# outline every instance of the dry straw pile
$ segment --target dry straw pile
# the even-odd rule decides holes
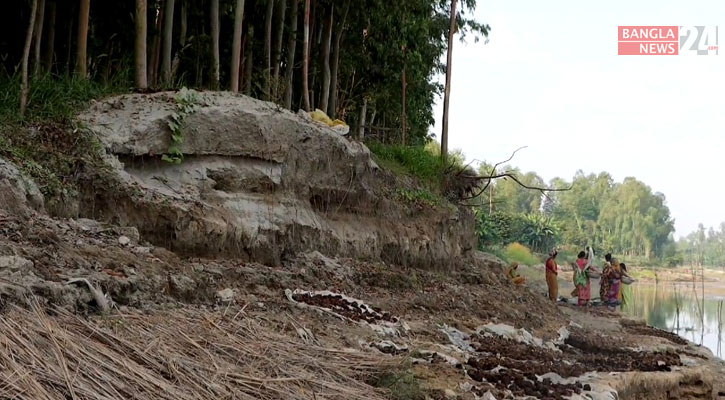
[[[293,334],[287,335],[267,324],[251,318],[224,318],[220,314],[195,310],[176,311],[151,315],[119,315],[89,320],[61,311],[50,317],[37,306],[29,310],[15,307],[0,314],[0,398],[36,400],[77,399],[201,400],[244,399],[384,399],[386,394],[364,383],[371,375],[394,365],[396,361],[375,354],[335,349],[306,343]]]

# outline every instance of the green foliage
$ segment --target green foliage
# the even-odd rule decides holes
[[[408,83],[406,93],[409,144],[423,145],[429,137],[429,128],[434,122],[433,106],[437,97],[443,92],[435,77],[446,70],[442,61],[447,48],[447,35],[450,23],[450,1],[410,0],[406,1],[362,0],[354,3],[347,20],[351,22],[348,32],[365,32],[364,35],[345,35],[346,51],[341,54],[341,70],[344,75],[351,76],[364,84],[353,88],[352,93],[340,103],[340,108],[350,115],[350,119],[358,120],[362,98],[369,98],[368,110],[377,110],[377,121],[385,121],[384,125],[394,129],[384,132],[386,142],[399,142],[402,110],[402,72],[405,68]],[[476,1],[466,1],[458,9],[459,33],[463,35],[488,35],[488,28],[471,20]]]
[[[680,239],[676,244],[675,251],[668,257],[668,261],[680,265],[686,264],[700,266],[700,265],[717,267],[725,269],[725,222],[722,222],[717,230],[712,227],[706,229],[703,224],[699,224],[698,229],[685,237]]]
[[[535,265],[541,263],[540,259],[534,255],[532,253],[530,249],[524,245],[517,242],[515,242],[506,246],[504,253],[505,260],[510,263],[515,261],[521,264],[530,266]]]
[[[568,191],[550,192],[542,199],[540,192],[523,188],[512,180],[496,180],[487,191],[479,203],[478,220],[478,233],[481,246],[503,245],[517,241],[526,245],[538,252],[544,252],[556,244],[582,249],[589,244],[600,254],[607,252],[624,256],[631,260],[639,258],[638,265],[661,263],[666,258],[670,264],[679,261],[674,258],[676,251],[672,237],[674,226],[664,194],[654,192],[645,184],[633,178],[628,178],[617,184],[608,173],[586,175],[579,170],[570,184],[561,178],[554,178],[549,184],[550,188],[572,188]],[[712,230],[706,235],[703,227],[700,232],[690,238],[689,244],[683,247],[690,251],[693,258],[707,258],[702,251],[692,252],[692,248],[705,249],[708,236],[715,238],[719,235]],[[524,184],[541,187],[546,186],[534,172],[523,173],[518,169],[504,166],[497,170],[513,172]],[[709,259],[718,259],[719,254],[723,255],[721,263],[725,266],[725,240],[713,238]],[[492,166],[484,163],[481,167],[481,174],[490,174]]]
[[[412,371],[406,370],[407,371],[389,372],[385,373],[375,379],[371,384],[376,387],[389,390],[393,400],[423,400],[426,398],[425,393],[418,380]]]
[[[677,254],[673,256],[669,256],[663,259],[663,265],[667,267],[673,268],[684,264],[684,256],[680,254]]]
[[[534,213],[539,212],[541,208],[542,196],[541,192],[524,188],[512,179],[500,179],[495,181],[493,195],[493,201],[496,207],[496,210],[511,213]],[[506,172],[514,174],[520,181],[528,186],[535,187],[545,187],[543,179],[533,172],[522,173],[518,168],[514,168],[507,166],[498,167],[496,172]],[[492,167],[484,163],[479,168],[479,173],[483,176],[487,176],[491,173]]]
[[[375,156],[376,161],[397,173],[413,176],[431,188],[439,188],[441,180],[446,170],[445,166],[441,159],[425,149],[423,146],[412,146],[386,145],[375,142],[366,144]]]
[[[415,205],[420,206],[434,207],[440,205],[441,201],[440,197],[435,195],[427,189],[409,189],[401,188],[396,191],[396,197],[399,199]]]
[[[459,169],[465,167],[465,156],[461,149],[454,149],[449,151],[448,156],[448,163],[458,168]],[[439,143],[435,140],[431,140],[425,144],[424,149],[436,157],[440,157],[441,153],[441,147]]]
[[[80,109],[88,104],[90,100],[100,98],[111,94],[129,91],[129,86],[124,86],[125,75],[117,76],[113,81],[106,85],[90,80],[76,79],[68,75],[56,76],[49,74],[40,76],[36,79],[31,80],[28,107],[24,121],[19,116],[20,79],[19,75],[0,80],[0,124],[16,124],[22,122],[34,122],[69,119]]]
[[[523,217],[520,235],[524,242],[536,251],[540,252],[544,252],[554,246],[558,240],[559,236],[559,230],[552,218],[537,213],[523,215]]]
[[[45,197],[47,209],[55,211],[54,206],[69,198],[73,198],[78,192],[77,182],[74,178],[79,175],[86,165],[98,162],[102,151],[97,139],[82,129],[72,126],[67,120],[55,123],[48,122],[39,126],[26,127],[19,124],[0,125],[0,156],[14,163],[26,175],[33,179]]]
[[[174,98],[177,106],[177,111],[171,114],[168,126],[171,131],[171,142],[167,154],[162,155],[162,160],[171,163],[180,164],[183,159],[183,154],[181,150],[181,146],[184,140],[184,135],[182,131],[183,124],[186,117],[195,111],[202,100],[200,94],[194,90],[190,90],[184,87],[178,92]]]
[[[537,213],[527,214],[513,214],[505,212],[496,211],[490,214],[479,209],[477,213],[477,232],[480,246],[485,248],[495,244],[504,245],[516,242],[523,243],[538,252],[545,252],[559,241],[559,229],[555,221],[551,218]]]
[[[545,206],[546,214],[561,222],[563,241],[582,247],[590,243],[596,249],[625,255],[629,257],[640,256],[650,259],[662,258],[671,240],[670,234],[675,230],[664,196],[660,193],[655,193],[645,184],[633,178],[627,178],[621,183],[615,183],[608,173],[585,175],[579,171],[574,177],[571,191],[554,193],[551,200]],[[559,180],[553,183],[559,187],[566,185],[565,181]]]

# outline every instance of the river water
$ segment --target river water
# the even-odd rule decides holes
[[[667,282],[656,284],[637,282],[627,288],[627,302],[622,308],[625,313],[644,319],[651,325],[677,334],[697,344],[706,346],[718,357],[723,358],[723,336],[722,330],[725,325],[722,321],[725,316],[723,309],[723,297],[705,292],[704,307],[704,316],[701,311],[703,307],[703,302],[700,284],[696,286],[697,294],[693,288],[692,283],[676,282]]]

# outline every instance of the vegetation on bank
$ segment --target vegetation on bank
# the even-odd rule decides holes
[[[378,164],[400,176],[412,178],[418,184],[413,188],[400,187],[393,193],[396,198],[421,207],[432,207],[449,204],[451,200],[455,200],[455,194],[453,188],[457,172],[464,168],[464,159],[462,154],[458,149],[449,153],[449,157],[445,161],[440,158],[440,146],[434,140],[423,146],[408,146],[383,144],[377,141],[368,141],[366,144],[371,151],[374,159]]]
[[[438,189],[446,169],[446,164],[432,152],[428,150],[423,146],[386,145],[376,141],[371,141],[366,144],[373,154],[376,161],[382,166],[400,175],[407,175],[416,178],[425,186],[430,189]]]
[[[108,95],[129,90],[111,83],[103,84],[89,80],[75,79],[69,76],[55,77],[44,75],[35,80],[29,95],[30,100],[25,118],[21,118],[17,111],[17,98],[19,91],[18,79],[0,80],[0,144],[0,156],[16,164],[22,172],[33,179],[46,199],[46,205],[51,211],[64,212],[55,207],[60,206],[68,199],[76,197],[78,193],[78,185],[77,178],[87,164],[95,162],[93,155],[101,153],[94,151],[100,149],[97,141],[74,123],[72,117],[90,101]]]
[[[542,263],[542,258],[534,254],[533,254],[529,248],[517,242],[514,242],[502,249],[499,256],[509,263],[516,262],[522,265],[526,265],[533,266]]]
[[[699,224],[698,229],[677,241],[677,254],[673,261],[676,265],[680,265],[684,264],[689,265],[706,266],[725,269],[725,221],[716,229],[712,227],[706,228],[703,224]]]
[[[187,88],[202,90],[229,90],[272,102],[291,110],[320,108],[333,118],[341,118],[351,125],[353,134],[393,146],[406,145],[422,146],[430,142],[434,100],[443,92],[435,76],[447,70],[441,59],[449,47],[453,31],[462,39],[487,35],[490,28],[471,19],[477,0],[460,0],[455,8],[450,1],[416,0],[403,3],[372,0],[353,2],[338,0],[313,1],[297,0],[214,0],[199,2],[184,0],[137,0],[133,2],[97,2],[81,0],[68,4],[53,0],[34,0],[11,3],[0,18],[0,91],[0,155],[11,159],[39,182],[46,196],[64,194],[82,162],[78,157],[92,145],[72,123],[71,117],[89,101],[113,94]],[[437,201],[436,177],[440,175],[442,162],[419,158],[412,174],[431,185],[420,191],[400,191],[399,197],[424,204]],[[172,146],[165,158],[176,163],[184,156]],[[64,142],[57,146],[54,136],[63,136]],[[171,125],[173,139],[181,137]],[[414,165],[409,158],[402,163],[407,166]]]
[[[127,77],[123,75],[116,76],[112,81],[105,84],[91,80],[77,79],[70,75],[53,76],[48,74],[39,76],[33,80],[30,88],[28,107],[24,119],[18,112],[18,98],[20,94],[20,80],[17,75],[3,77],[0,73],[0,132],[12,129],[17,129],[21,125],[32,125],[40,123],[64,123],[69,121],[75,114],[92,100],[101,98],[112,94],[129,92],[131,88]]]
[[[56,0],[31,0],[9,3],[0,19],[0,86],[7,86],[2,99],[0,114],[13,113],[12,119],[19,119],[23,88],[29,88],[26,114],[31,121],[69,112],[78,98],[96,98],[108,92],[189,88],[239,92],[278,104],[294,111],[319,109],[350,124],[354,132],[387,143],[422,145],[430,139],[429,128],[433,122],[433,104],[444,88],[434,78],[447,70],[441,58],[448,51],[451,29],[463,40],[488,35],[489,27],[472,19],[477,0],[444,1],[422,0],[395,2],[376,0],[349,1],[339,0],[219,0],[201,1],[179,0],[139,0],[128,2],[93,2],[81,0],[67,4]],[[47,84],[62,86],[73,80],[88,81],[88,86],[66,85],[67,102],[48,102],[69,105],[65,110],[46,110],[38,106]]]
[[[478,227],[479,241],[482,248],[519,242],[540,253],[546,254],[551,247],[581,249],[590,244],[599,255],[609,252],[628,258],[636,258],[659,263],[677,254],[673,237],[674,225],[664,194],[653,192],[650,187],[634,178],[627,178],[621,182],[615,182],[609,173],[591,174],[577,173],[570,182],[557,177],[547,184],[534,172],[523,173],[515,168],[502,166],[501,170],[513,171],[526,185],[554,188],[572,188],[566,191],[544,193],[534,190],[529,190],[510,180],[498,180],[492,183],[478,201]],[[490,165],[481,166],[482,172],[489,172]]]

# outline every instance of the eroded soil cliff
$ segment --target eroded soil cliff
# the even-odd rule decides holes
[[[80,117],[81,127],[99,138],[102,166],[91,166],[77,177],[86,185],[73,218],[49,217],[37,186],[10,163],[0,159],[0,346],[0,398],[31,399],[220,399],[459,399],[494,398],[677,399],[716,398],[723,389],[723,364],[705,349],[618,315],[581,312],[571,307],[551,304],[537,287],[516,287],[504,277],[504,265],[496,258],[473,250],[472,220],[467,211],[446,203],[422,208],[395,195],[398,188],[415,188],[415,183],[377,167],[365,146],[272,105],[229,94],[211,94],[185,119],[183,161],[178,165],[159,160],[169,147],[168,117],[178,109],[171,93],[115,97],[98,103]]]

